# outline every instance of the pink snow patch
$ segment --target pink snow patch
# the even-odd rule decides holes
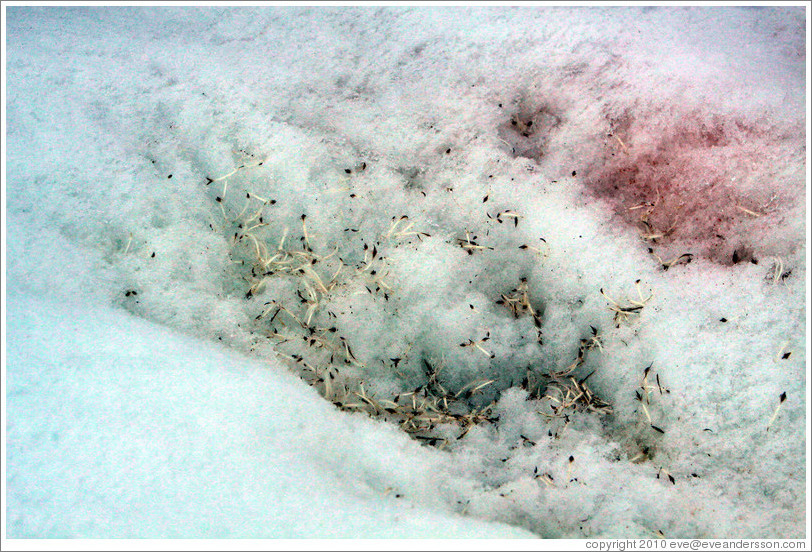
[[[782,223],[782,213],[802,199],[804,180],[796,169],[804,165],[804,138],[802,129],[780,130],[775,125],[733,117],[704,114],[696,111],[683,113],[663,109],[644,114],[630,113],[608,118],[610,130],[604,138],[601,161],[588,168],[584,176],[590,194],[609,203],[619,219],[637,227],[654,252],[665,256],[690,253],[727,265],[752,259],[754,255],[775,254],[775,244],[765,238],[774,226]]]

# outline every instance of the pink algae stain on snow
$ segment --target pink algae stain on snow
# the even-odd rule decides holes
[[[604,138],[601,160],[586,170],[585,183],[590,194],[610,204],[617,217],[626,223],[637,227],[654,252],[664,256],[691,253],[727,265],[750,259],[753,254],[773,254],[763,247],[760,237],[779,221],[781,209],[795,198],[776,184],[778,171],[789,162],[803,167],[803,133],[781,133],[771,127],[719,116],[707,116],[700,113],[666,114],[654,112],[648,117],[625,114],[615,118],[608,117],[608,131]]]

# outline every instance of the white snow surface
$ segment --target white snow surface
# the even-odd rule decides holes
[[[266,364],[109,308],[76,303],[65,305],[22,296],[9,310],[8,401],[12,414],[6,433],[10,459],[20,459],[8,476],[10,536],[21,538],[355,538],[418,538],[425,533],[438,538],[484,538],[532,537],[531,533],[503,525],[462,518],[436,502],[414,503],[405,497],[418,488],[425,494],[452,466],[440,453],[428,454],[396,428],[381,427],[364,415],[336,416],[331,406],[276,363]],[[27,372],[16,367],[36,367],[36,375]],[[386,493],[386,484],[398,486]]]
[[[806,8],[465,6],[51,7],[4,6],[6,31],[4,538],[55,538],[699,538],[803,538],[807,536],[806,323]],[[334,374],[381,401],[431,386],[426,370],[470,411],[487,408],[487,419],[465,428],[438,422],[435,441],[411,438],[395,421],[341,410],[300,377],[303,363]],[[613,412],[576,407],[556,415],[556,385],[582,384]],[[522,285],[539,320],[505,306]],[[580,342],[592,345],[570,375],[551,379],[578,359]],[[301,262],[293,270],[278,263],[283,248]],[[547,381],[536,395],[524,378]]]

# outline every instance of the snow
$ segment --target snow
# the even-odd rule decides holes
[[[5,298],[5,538],[295,538],[729,538],[804,538],[807,534],[806,331],[806,10],[802,7],[289,7],[37,7],[6,5]],[[430,429],[403,431],[397,422],[432,396],[452,402]],[[559,400],[574,389],[591,398],[556,412]]]
[[[61,305],[32,297],[17,297],[9,310],[7,397],[10,417],[7,429],[8,454],[14,464],[8,479],[9,534],[16,538],[345,538],[361,535],[371,538],[417,538],[427,533],[438,538],[486,538],[531,537],[527,532],[494,523],[468,520],[439,507],[430,508],[406,501],[412,486],[430,486],[434,470],[443,468],[442,458],[425,458],[421,447],[390,427],[381,428],[362,415],[337,417],[328,404],[277,364],[270,371],[265,364],[108,308],[78,304]],[[386,484],[400,484],[387,492]]]

